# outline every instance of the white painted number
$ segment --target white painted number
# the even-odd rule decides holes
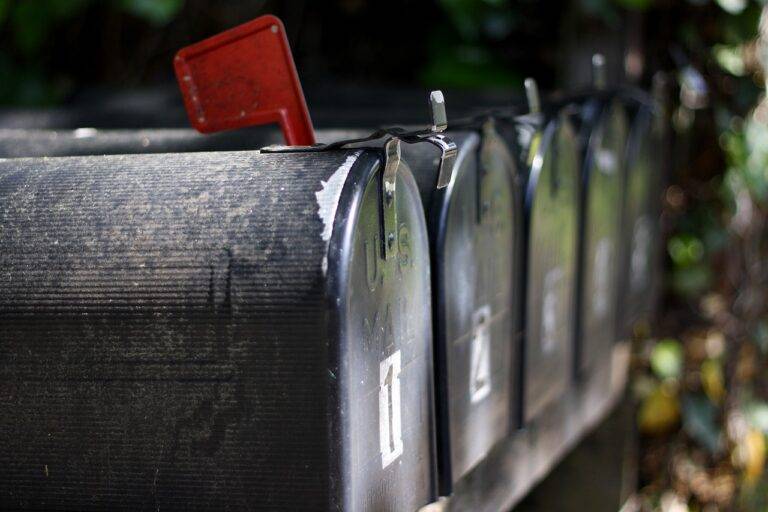
[[[616,171],[617,167],[617,159],[614,153],[609,149],[601,148],[596,151],[596,159],[598,168],[605,174],[612,174]]]
[[[645,284],[648,278],[648,249],[651,239],[651,228],[649,220],[645,217],[641,217],[636,221],[633,232],[633,237],[631,261],[631,287],[636,290],[642,288]]]
[[[491,388],[490,328],[491,312],[490,305],[485,305],[477,310],[473,315],[473,329],[470,350],[470,396],[472,404],[478,402],[490,394]]]
[[[401,351],[399,350],[380,362],[379,416],[380,449],[382,461],[382,468],[385,468],[397,459],[403,452],[401,413],[401,396],[399,375],[401,370]]]
[[[610,239],[606,237],[599,240],[595,250],[593,267],[593,285],[594,289],[593,304],[593,309],[595,316],[601,319],[608,313],[610,278],[612,275],[611,265],[612,249],[613,247]]]
[[[563,276],[563,270],[559,267],[549,270],[545,276],[543,290],[542,317],[542,350],[546,353],[551,352],[558,344],[557,321],[560,307],[559,303],[560,299],[559,289],[561,280]]]

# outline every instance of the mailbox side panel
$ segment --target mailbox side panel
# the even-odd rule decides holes
[[[653,137],[657,134],[652,131],[653,115],[649,107],[640,107],[633,118],[630,142],[627,156],[625,217],[624,221],[625,241],[625,255],[624,264],[627,271],[621,282],[623,294],[622,309],[622,334],[629,335],[635,322],[645,319],[651,313],[654,296],[654,280],[656,253],[658,245],[658,219],[654,202],[658,201],[657,194],[661,167],[656,164],[658,156],[652,144],[661,142]]]
[[[322,155],[262,155],[247,153],[13,160],[0,161],[0,262],[0,380],[0,505],[6,509],[85,510],[240,510],[251,509],[296,510],[309,504],[328,504],[327,348],[329,344],[323,270],[325,227],[316,194],[350,155],[346,152]]]
[[[495,444],[508,435],[512,412],[511,408],[512,362],[512,278],[514,245],[511,159],[503,146],[498,145],[482,159],[482,143],[475,134],[462,145],[454,180],[443,196],[436,245],[439,302],[437,316],[447,365],[447,404],[449,416],[451,478],[454,483],[482,460]]]
[[[627,139],[626,119],[622,105],[616,101],[608,104],[590,136],[581,179],[583,208],[579,260],[579,311],[577,341],[579,347],[577,369],[580,376],[585,377],[596,364],[609,364],[613,346],[617,336],[618,277],[620,257],[621,224],[622,218],[625,156]]]
[[[342,441],[343,452],[340,464],[339,507],[345,510],[417,510],[435,498],[435,468],[430,267],[427,229],[417,186],[406,164],[398,172],[395,201],[397,210],[397,252],[387,260],[384,256],[381,233],[381,165],[364,165],[351,176],[340,205],[330,249],[332,276],[328,283],[340,305],[339,315],[332,323],[340,328],[341,350],[333,359],[332,370],[341,383],[334,432]]]
[[[528,219],[527,234],[527,251],[524,365],[524,421],[530,422],[563,393],[572,381],[576,303],[577,237],[579,203],[578,194],[578,181],[580,161],[574,133],[569,124],[562,119],[550,123],[543,134],[537,156],[532,159],[534,167],[528,181],[526,196],[526,207]]]

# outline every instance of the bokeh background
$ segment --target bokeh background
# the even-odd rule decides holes
[[[656,320],[635,332],[634,374],[628,398],[638,433],[636,491],[624,509],[669,511],[767,510],[768,482],[765,472],[768,425],[768,306],[768,132],[763,63],[768,60],[767,46],[759,39],[764,0],[427,0],[402,1],[346,0],[324,1],[87,0],[0,0],[0,105],[7,109],[91,109],[116,102],[127,110],[163,98],[158,116],[181,122],[170,60],[177,49],[270,11],[284,20],[310,107],[355,101],[378,111],[433,86],[491,103],[520,103],[523,77],[534,76],[546,92],[575,90],[590,83],[589,56],[596,51],[606,54],[610,83],[629,83],[648,88],[660,82],[674,150],[664,170],[667,183],[662,197],[665,244],[665,291]]]

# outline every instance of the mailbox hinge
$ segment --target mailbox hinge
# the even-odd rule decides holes
[[[382,196],[381,200],[382,210],[383,240],[383,254],[385,259],[388,259],[396,254],[397,226],[396,183],[398,171],[401,164],[401,142],[399,138],[391,137],[385,144],[384,149],[385,155],[384,170],[382,174]]]
[[[444,188],[451,182],[454,166],[458,153],[457,145],[442,133],[447,127],[447,119],[443,94],[439,91],[432,91],[429,98],[432,118],[432,125],[423,129],[409,130],[398,127],[387,127],[381,128],[364,137],[336,141],[331,143],[308,146],[269,146],[261,149],[262,152],[316,152],[337,149],[368,142],[384,139],[384,170],[382,174],[381,197],[382,255],[386,260],[397,255],[397,203],[396,199],[397,175],[401,165],[405,165],[401,158],[401,141],[409,144],[420,143],[429,143],[441,150],[436,188]]]

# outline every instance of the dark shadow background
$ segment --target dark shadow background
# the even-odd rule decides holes
[[[446,89],[497,89],[519,90],[524,76],[535,76],[543,89],[570,88],[589,82],[589,55],[596,50],[606,53],[613,81],[624,79],[647,84],[652,70],[673,67],[667,51],[685,23],[705,34],[708,23],[716,23],[718,7],[710,2],[631,0],[392,0],[273,1],[145,0],[0,0],[0,105],[52,105],[84,97],[97,91],[164,85],[172,81],[172,56],[179,48],[268,12],[278,15],[284,21],[305,88],[310,96],[313,91],[326,91],[335,85],[389,87],[440,87]]]

